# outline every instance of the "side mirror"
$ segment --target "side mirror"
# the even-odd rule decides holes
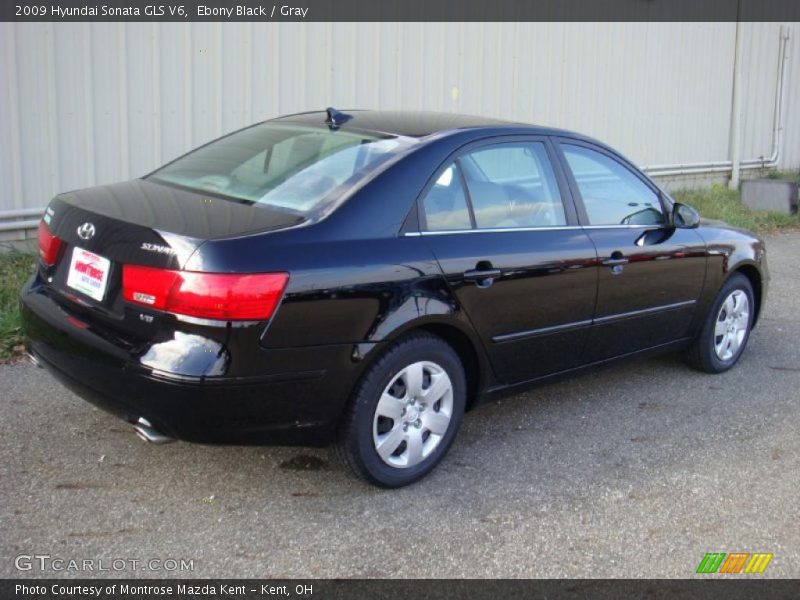
[[[689,229],[698,227],[700,223],[700,215],[694,208],[688,205],[680,203],[673,204],[672,219],[673,226],[677,228],[684,228]]]

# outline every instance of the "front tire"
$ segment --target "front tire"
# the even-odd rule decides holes
[[[755,314],[754,296],[752,286],[748,278],[740,273],[735,273],[722,286],[707,316],[700,333],[687,353],[687,362],[696,369],[709,373],[720,373],[728,370],[737,363],[748,341]]]
[[[404,486],[421,479],[437,465],[448,451],[462,420],[466,401],[466,379],[463,366],[456,352],[442,339],[427,333],[418,333],[400,340],[392,345],[366,372],[356,390],[338,436],[337,451],[343,462],[358,476],[381,487],[394,488]]]

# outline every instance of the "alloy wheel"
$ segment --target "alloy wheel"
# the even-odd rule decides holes
[[[722,304],[716,320],[714,334],[714,347],[717,357],[723,361],[728,361],[737,355],[745,339],[749,323],[749,301],[747,295],[744,291],[738,289],[731,292]]]

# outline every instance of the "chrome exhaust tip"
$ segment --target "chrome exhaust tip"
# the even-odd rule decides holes
[[[37,358],[30,352],[26,352],[26,355],[29,361],[34,365],[39,368],[43,368],[43,366]]]
[[[143,417],[140,417],[134,426],[134,430],[137,436],[144,441],[156,444],[162,444],[176,441],[175,439],[164,434],[154,428],[148,420]]]

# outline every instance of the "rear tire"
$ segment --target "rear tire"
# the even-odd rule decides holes
[[[408,485],[427,475],[443,458],[453,441],[462,420],[466,401],[466,379],[462,363],[454,349],[440,338],[426,333],[418,333],[395,342],[368,369],[357,386],[339,432],[336,448],[340,459],[358,476],[381,487],[394,488]]]
[[[752,286],[748,278],[740,273],[735,273],[724,283],[713,302],[699,334],[687,352],[687,361],[693,368],[708,373],[721,373],[733,367],[738,361],[746,346],[752,326],[755,313],[754,296]]]

